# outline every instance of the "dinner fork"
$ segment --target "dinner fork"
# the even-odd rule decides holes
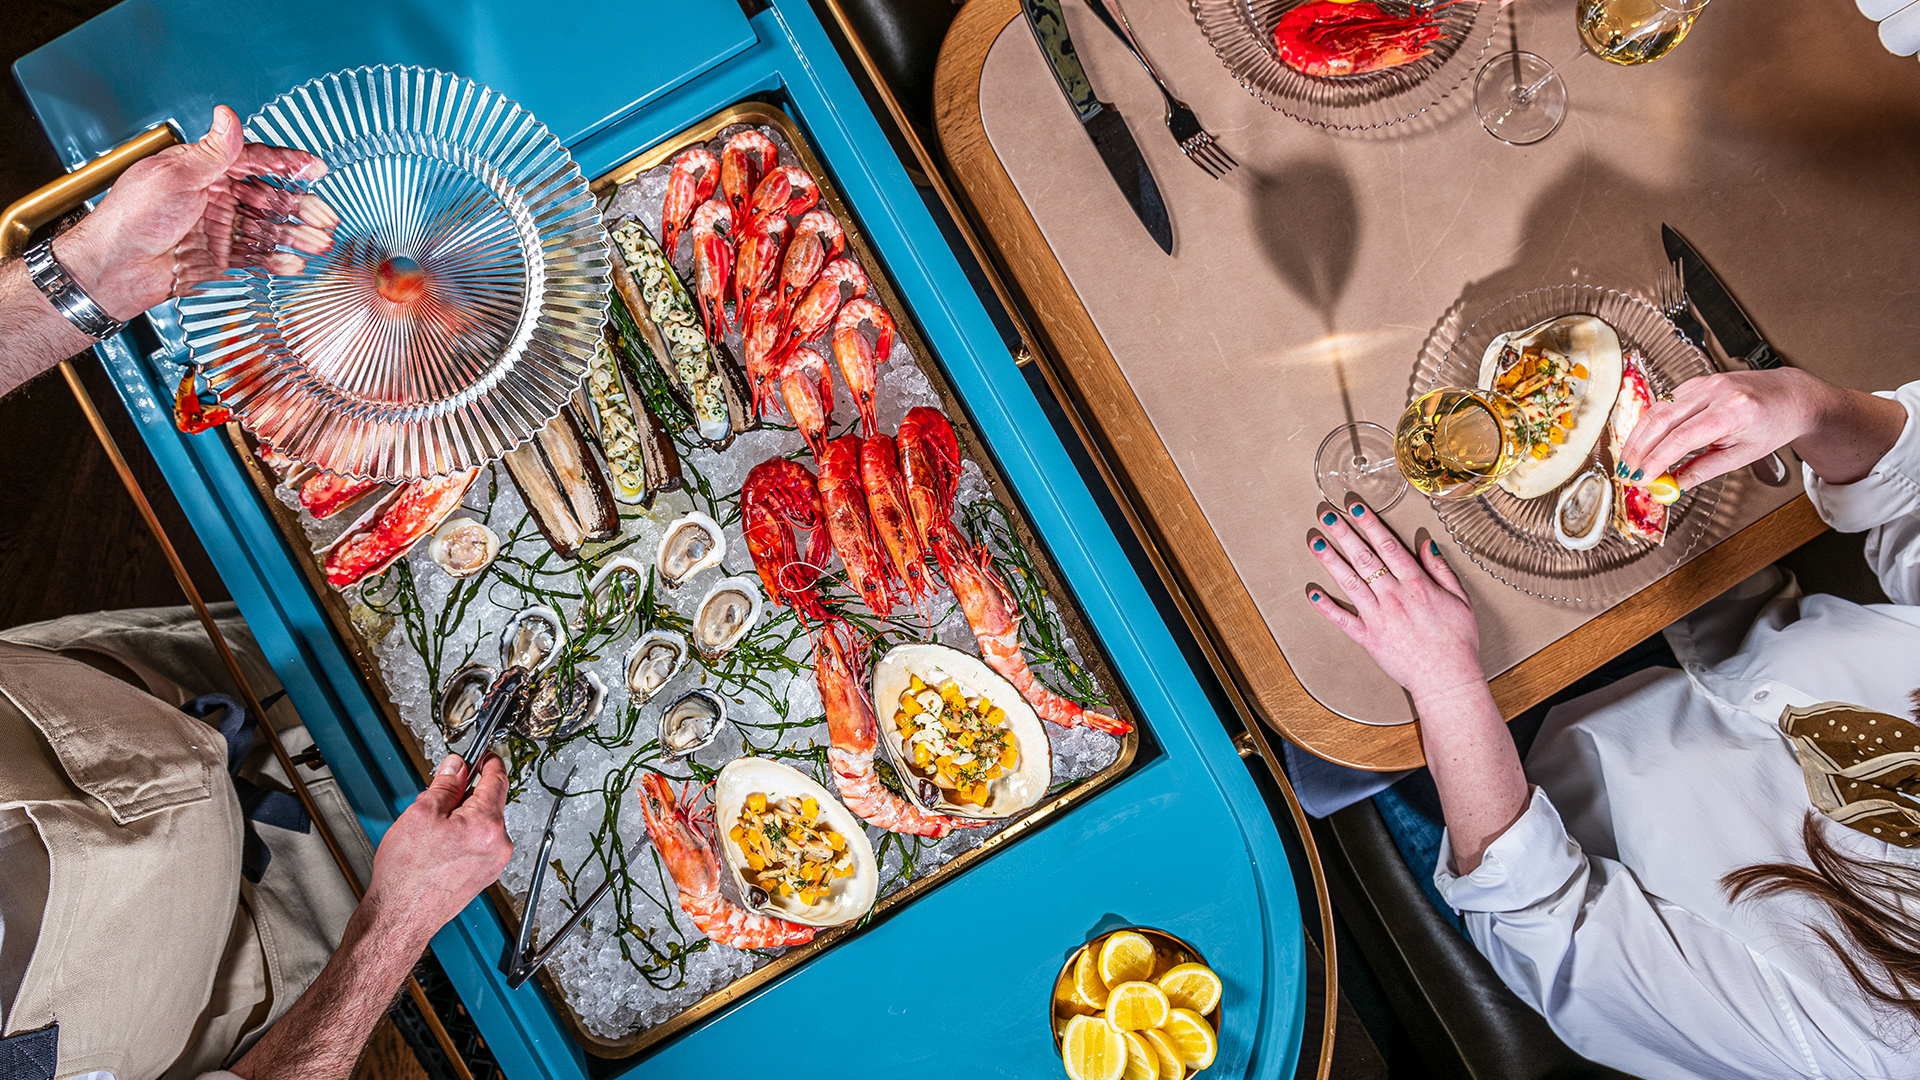
[[[1191,109],[1171,93],[1164,81],[1135,41],[1128,23],[1116,0],[1087,0],[1088,5],[1100,19],[1128,48],[1160,89],[1166,104],[1165,123],[1183,154],[1216,179],[1238,164],[1202,126]]]

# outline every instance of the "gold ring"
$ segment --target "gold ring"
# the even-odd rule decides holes
[[[1388,573],[1388,568],[1384,566],[1378,569],[1363,579],[1363,584],[1370,586],[1375,580]]]

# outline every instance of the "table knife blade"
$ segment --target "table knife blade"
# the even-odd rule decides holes
[[[1663,246],[1669,258],[1681,266],[1685,290],[1699,316],[1729,356],[1742,359],[1753,369],[1759,370],[1780,367],[1784,360],[1769,344],[1711,268],[1689,242],[1668,224],[1661,227]]]
[[[1073,47],[1059,0],[1022,0],[1022,9],[1049,66],[1114,181],[1151,237],[1169,255],[1172,250],[1171,226],[1165,203],[1143,156],[1118,110],[1097,98]]]

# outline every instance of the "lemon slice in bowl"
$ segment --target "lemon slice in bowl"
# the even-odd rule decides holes
[[[1113,988],[1109,997],[1106,1019],[1109,1025],[1117,1031],[1125,1032],[1160,1028],[1168,1022],[1170,1009],[1167,994],[1151,982],[1135,981],[1122,983]]]
[[[1157,984],[1166,995],[1171,1007],[1184,1008],[1204,1017],[1218,1007],[1222,994],[1222,983],[1217,974],[1203,964],[1191,962],[1177,965],[1159,977]]]
[[[1164,1036],[1169,1046],[1187,1068],[1196,1072],[1211,1065],[1217,1052],[1217,1037],[1211,1026],[1198,1014],[1189,1009],[1173,1008],[1165,1025],[1160,1028],[1158,1033]]]
[[[1158,1080],[1184,1080],[1187,1073],[1186,1067],[1176,1050],[1163,1031],[1158,1030],[1140,1031],[1138,1036],[1154,1054],[1158,1064]]]
[[[1121,1080],[1128,1063],[1127,1047],[1123,1035],[1096,1018],[1076,1015],[1067,1023],[1062,1042],[1063,1063],[1070,1080]]]
[[[1138,1032],[1128,1031],[1122,1034],[1127,1048],[1127,1065],[1121,1080],[1162,1080],[1159,1059],[1155,1052]]]
[[[1079,1003],[1089,1009],[1098,1011],[1106,1008],[1109,994],[1108,985],[1101,977],[1098,967],[1097,950],[1089,946],[1081,952],[1074,969],[1074,996]]]
[[[1155,949],[1150,940],[1143,935],[1132,931],[1118,931],[1106,937],[1099,950],[1099,972],[1106,985],[1110,988],[1126,982],[1145,981],[1151,977],[1155,963]]]

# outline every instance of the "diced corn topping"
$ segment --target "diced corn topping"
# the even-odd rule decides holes
[[[983,806],[991,796],[990,784],[1017,766],[1020,754],[1012,732],[1005,727],[1006,713],[984,696],[969,698],[955,680],[949,679],[934,689],[915,674],[902,694],[893,720],[904,743],[909,747],[913,770],[938,785],[952,802]]]
[[[820,903],[831,895],[833,881],[853,875],[856,866],[843,836],[820,820],[818,801],[811,796],[798,799],[753,792],[746,798],[739,819],[728,832],[731,839],[738,845],[751,872],[747,879],[768,894],[797,899],[808,905]]]

